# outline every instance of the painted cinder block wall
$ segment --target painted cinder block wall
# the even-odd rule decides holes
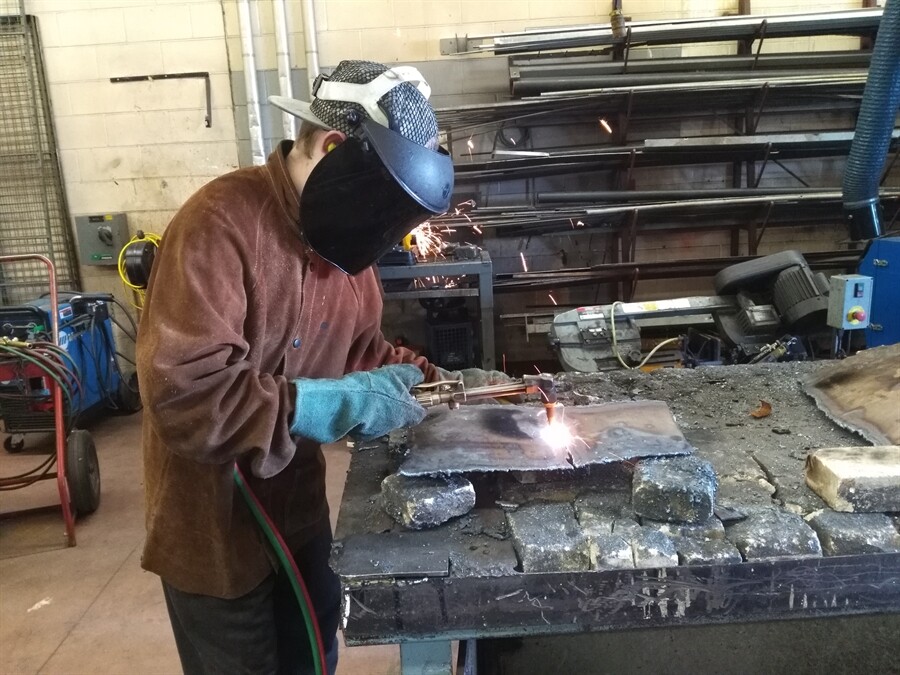
[[[67,194],[73,214],[125,211],[131,228],[162,232],[181,203],[202,184],[251,160],[236,0],[26,0],[26,10],[38,18]],[[416,64],[431,82],[435,106],[500,100],[506,96],[508,84],[505,58],[488,56],[448,57],[439,55],[440,38],[558,25],[607,22],[610,2],[602,0],[317,0],[316,7],[320,65],[326,69],[349,57]],[[506,242],[494,250],[497,269],[515,269],[519,250],[527,250],[534,269],[560,267],[559,250],[571,249],[570,259],[596,259],[604,244],[596,237],[597,252],[583,241],[554,238],[548,241]],[[662,235],[640,239],[637,260],[714,256],[728,250],[725,234]],[[624,12],[636,20],[714,16],[737,11],[737,0],[625,0]],[[257,69],[263,96],[278,92],[272,0],[253,0],[252,11],[256,32]],[[639,189],[725,185],[721,167],[698,167],[674,170],[649,170],[636,174]],[[840,229],[823,231],[791,229],[767,233],[762,250],[778,250],[793,244],[809,250],[833,248],[845,235]],[[298,97],[307,95],[302,3],[289,0],[288,6],[294,87]],[[111,84],[110,77],[208,70],[212,88],[212,127],[204,127],[205,101],[202,79]],[[860,42],[853,38],[827,37],[765,42],[764,51],[854,49]],[[82,267],[86,289],[123,293],[115,272],[106,268]],[[703,292],[702,281],[682,284],[640,282],[637,293],[643,297],[662,297],[677,291]],[[754,14],[811,11],[810,3],[799,0],[752,0]],[[498,297],[498,313],[548,305],[546,294]],[[815,184],[838,184],[843,161],[824,161],[816,167]],[[266,106],[263,114],[268,148],[281,137],[278,115]],[[736,47],[730,44],[686,45],[683,55],[731,53]],[[814,10],[859,8],[859,0],[828,0],[816,3]],[[500,348],[525,348],[514,329],[499,332]],[[650,130],[651,135],[667,136],[698,132],[686,123],[680,128]],[[767,170],[763,185],[791,185],[784,173]],[[817,120],[812,116],[797,124],[814,129]],[[410,308],[391,309],[387,323]],[[702,133],[724,133],[712,127]],[[565,290],[556,299],[566,301]]]

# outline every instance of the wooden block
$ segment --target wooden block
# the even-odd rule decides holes
[[[808,456],[805,471],[807,484],[814,491],[834,510],[849,512],[900,512],[900,445],[887,446],[830,448],[816,451]]]

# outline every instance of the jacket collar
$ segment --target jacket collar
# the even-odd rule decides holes
[[[273,150],[269,156],[265,166],[273,187],[277,201],[286,216],[297,229],[298,234],[300,232],[299,213],[300,208],[299,201],[299,196],[288,171],[287,162],[287,156],[293,146],[293,140],[282,140]]]

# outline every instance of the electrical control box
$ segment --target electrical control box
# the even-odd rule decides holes
[[[864,329],[869,326],[872,299],[873,281],[872,277],[852,274],[850,275],[836,275],[831,277],[827,318],[827,325],[833,328],[847,330]]]
[[[81,264],[86,265],[117,265],[120,251],[129,242],[129,235],[126,214],[121,213],[85,215],[75,216],[75,227]]]

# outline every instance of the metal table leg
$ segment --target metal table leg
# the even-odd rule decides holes
[[[478,275],[479,283],[479,300],[481,332],[482,369],[491,370],[496,368],[494,325],[494,294],[493,285],[492,262],[488,253],[483,251],[480,263]]]
[[[400,643],[401,661],[401,675],[452,675],[452,650],[450,641],[417,641]]]

